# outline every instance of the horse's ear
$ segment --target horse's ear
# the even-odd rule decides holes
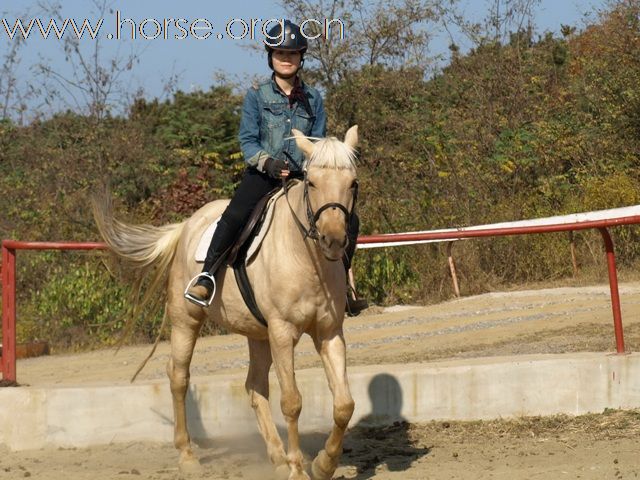
[[[297,146],[302,151],[306,158],[310,158],[312,152],[315,145],[307,138],[306,138],[302,132],[296,129],[292,129],[292,134],[294,135]]]
[[[358,143],[358,127],[357,125],[353,125],[346,133],[344,143],[353,149],[355,149]]]

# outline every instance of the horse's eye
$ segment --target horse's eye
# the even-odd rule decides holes
[[[313,182],[309,181],[308,184],[310,188],[315,188],[315,184]]]
[[[351,184],[350,188],[353,189],[357,188],[358,184],[358,181],[357,180],[353,180],[352,184]]]

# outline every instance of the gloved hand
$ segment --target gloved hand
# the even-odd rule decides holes
[[[282,160],[269,157],[264,164],[264,170],[271,178],[276,179],[281,179],[283,171],[289,171],[288,166],[286,162]]]

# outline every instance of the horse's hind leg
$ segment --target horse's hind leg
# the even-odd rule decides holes
[[[314,342],[323,362],[324,367],[333,396],[333,408],[334,426],[325,444],[324,449],[319,452],[312,464],[312,476],[314,480],[326,480],[331,478],[337,467],[342,451],[343,441],[345,432],[354,410],[354,402],[349,389],[346,372],[346,352],[344,339],[341,329],[330,333],[314,337]]]
[[[171,340],[171,357],[167,366],[167,372],[170,382],[174,412],[174,445],[180,451],[179,466],[182,471],[197,471],[201,467],[191,448],[190,438],[187,428],[187,422],[185,400],[190,378],[189,369],[195,345],[202,323],[183,312],[169,307],[169,315],[172,321]]]
[[[288,464],[283,444],[272,417],[269,402],[269,372],[272,362],[272,358],[268,340],[261,341],[248,339],[249,346],[250,362],[245,386],[256,415],[259,430],[266,444],[270,460],[276,467]]]

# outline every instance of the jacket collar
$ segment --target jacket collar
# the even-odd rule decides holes
[[[285,97],[287,97],[287,96],[282,90],[276,82],[275,77],[275,73],[272,73],[270,82],[274,93],[277,93]],[[309,93],[308,89],[306,85],[299,76],[296,76],[295,82],[301,84],[302,88],[306,95],[307,94]]]

